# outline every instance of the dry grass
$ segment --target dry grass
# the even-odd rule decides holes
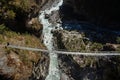
[[[33,64],[34,63],[32,62],[37,63],[38,60],[41,59],[41,55],[43,55],[39,53],[41,52],[35,52],[31,51],[21,50],[9,48],[0,47],[0,50],[2,50],[2,52],[0,52],[0,56],[2,55],[6,55],[7,58],[6,59],[8,58],[9,59],[7,65],[8,63],[8,66],[14,67],[15,65],[15,69],[16,71],[14,76],[13,74],[14,80],[20,80],[21,76],[22,77],[30,76],[31,74]],[[0,45],[4,45],[8,42],[13,45],[23,46],[37,48],[42,48],[44,49],[45,47],[41,42],[39,38],[38,38],[33,35],[28,34],[26,33],[27,34],[22,34],[11,31],[7,30],[9,31],[4,31],[4,32],[0,34]],[[16,65],[19,63],[16,63],[16,59],[19,60],[20,64],[21,65]],[[23,74],[20,72],[24,72],[24,74]]]

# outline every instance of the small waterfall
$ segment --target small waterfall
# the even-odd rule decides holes
[[[57,54],[53,53],[52,51],[54,50],[53,41],[53,34],[50,32],[55,29],[56,25],[58,27],[60,27],[60,24],[55,25],[55,26],[51,23],[50,23],[48,19],[45,18],[47,14],[48,15],[52,14],[53,11],[55,11],[59,10],[59,7],[63,4],[63,0],[55,0],[52,4],[52,6],[51,7],[47,7],[46,9],[41,11],[40,14],[39,19],[41,23],[43,26],[43,37],[44,43],[49,51],[50,51],[49,57],[50,57],[49,72],[49,73],[45,80],[60,80],[60,74],[58,64]]]

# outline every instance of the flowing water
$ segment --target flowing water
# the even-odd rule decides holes
[[[50,32],[55,29],[56,26],[58,27],[61,25],[57,24],[55,27],[52,23],[50,23],[48,19],[45,18],[46,14],[48,15],[52,14],[53,11],[56,11],[60,9],[58,8],[62,5],[63,1],[64,0],[55,0],[52,5],[51,7],[46,8],[46,9],[41,11],[40,14],[39,18],[41,23],[43,26],[43,40],[45,45],[50,52],[49,56],[50,58],[49,71],[48,75],[45,80],[60,80],[60,73],[59,69],[58,64],[57,54],[53,53],[52,51],[54,50],[53,41],[53,34]]]
[[[45,45],[49,51],[50,53],[49,55],[50,59],[49,68],[49,72],[45,80],[60,80],[60,72],[58,64],[58,58],[57,54],[56,54],[52,51],[54,50],[53,41],[53,34],[50,32],[56,28],[54,27],[60,27],[60,24],[58,23],[55,25],[49,22],[48,18],[46,18],[46,15],[50,15],[49,16],[51,15],[53,11],[55,11],[59,10],[59,7],[63,4],[63,0],[53,0],[53,4],[51,0],[51,4],[49,8],[48,6],[41,10],[39,17],[39,19],[41,23],[43,26],[43,41]],[[98,31],[99,33],[106,32],[115,33],[119,35],[120,35],[120,32],[112,31],[105,29],[96,28],[96,26],[94,26],[94,25],[82,22],[78,23],[80,22],[77,23],[76,21],[74,24],[73,20],[71,24],[71,22],[67,22],[63,23],[62,27],[64,28],[62,29],[75,30],[73,29],[82,30],[80,31],[84,30],[85,30],[85,31],[89,29],[91,31]]]
[[[64,21],[62,24],[63,29],[70,30],[74,30],[83,31],[88,30],[98,32],[105,32],[112,33],[118,35],[120,35],[120,31],[117,31],[105,28],[101,28],[99,25],[97,28],[97,26],[91,23],[83,21]]]

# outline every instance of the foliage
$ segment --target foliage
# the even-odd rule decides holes
[[[15,13],[10,4],[8,3],[13,0],[4,0],[0,1],[1,6],[0,4],[0,18],[4,20],[9,19],[14,19],[15,17]]]
[[[97,42],[93,43],[90,47],[90,50],[93,51],[99,51],[103,49],[103,45],[99,43],[95,43]]]
[[[116,41],[119,45],[120,43],[120,37],[117,37]]]
[[[2,32],[5,28],[4,24],[1,24],[0,27],[0,32]]]
[[[14,11],[12,10],[8,10],[6,13],[8,19],[14,19],[16,15]]]
[[[7,28],[6,27],[4,24],[1,24],[0,27],[0,34],[4,32],[5,31],[10,30]]]
[[[28,20],[32,17],[34,16],[32,15],[36,15],[39,10],[39,9],[38,5],[37,5],[35,0],[0,0],[0,24],[6,24],[4,25],[12,30],[16,31],[25,32],[26,28],[24,27],[27,27],[26,22],[28,22]]]
[[[69,37],[65,42],[65,44],[64,44],[67,50],[72,51],[84,51],[85,49],[85,44],[84,46],[83,41],[84,40],[80,39],[69,40]]]
[[[1,21],[11,19],[15,19],[16,16],[19,16],[24,15],[30,13],[31,10],[33,6],[37,7],[37,5],[34,0],[0,0],[0,19]]]
[[[27,12],[29,11],[31,7],[34,2],[30,2],[33,0],[15,0],[11,2],[11,5],[15,6],[15,7],[24,11]]]
[[[45,48],[45,47],[40,41],[40,40],[33,35],[27,34],[29,33],[23,34],[18,33],[8,30],[3,30],[5,31],[1,34],[0,35],[0,44],[2,45],[3,44],[4,45],[8,42],[13,45],[22,46],[31,47],[35,48],[33,47],[38,48]],[[9,53],[14,52],[19,55],[20,59],[24,62],[22,63],[29,64],[31,60],[32,61],[36,61],[38,59],[33,57],[35,56],[36,57],[40,57],[35,55],[38,55],[33,53],[39,53],[37,52],[33,52],[24,50],[20,50],[11,48],[5,48],[5,52]],[[0,27],[2,29],[6,28],[5,27],[4,25],[0,25],[3,27]],[[29,55],[34,55],[30,57]]]

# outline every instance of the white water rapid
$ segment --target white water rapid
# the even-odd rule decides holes
[[[49,51],[50,51],[49,57],[50,57],[49,71],[48,75],[45,80],[60,80],[60,73],[59,69],[58,64],[57,54],[56,54],[52,52],[54,48],[53,43],[53,34],[50,32],[55,29],[56,26],[59,27],[60,27],[60,24],[55,25],[54,27],[53,24],[52,24],[47,20],[49,19],[45,19],[45,15],[47,14],[48,15],[52,14],[53,11],[55,11],[59,10],[59,7],[63,4],[63,0],[56,0],[55,1],[55,3],[53,2],[52,6],[47,8],[47,9],[44,10],[40,12],[40,14],[39,19],[41,23],[43,26],[43,34],[42,32],[43,36],[43,39],[44,43]],[[57,1],[57,4],[56,2]]]

